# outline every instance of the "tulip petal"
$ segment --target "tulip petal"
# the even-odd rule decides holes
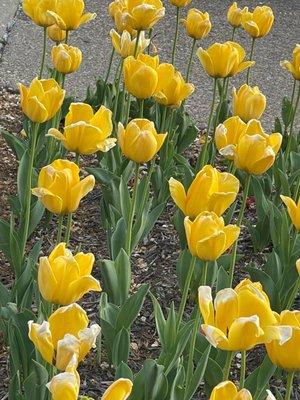
[[[53,194],[48,190],[43,188],[36,188],[32,189],[32,194],[38,197],[42,202],[45,207],[51,212],[55,214],[61,214],[62,210],[62,206],[63,204],[61,198]]]
[[[95,179],[93,175],[89,175],[74,186],[71,190],[70,202],[69,207],[69,211],[70,213],[74,212],[78,208],[80,200],[85,196],[91,191],[93,190],[95,183]]]
[[[205,336],[208,341],[213,347],[222,349],[223,350],[229,350],[228,340],[225,334],[219,329],[215,327],[210,325],[202,324],[201,329]]]
[[[83,121],[87,123],[93,118],[94,114],[92,107],[88,104],[84,103],[71,103],[70,108],[69,106],[69,111],[66,116],[65,121],[65,126],[69,126],[70,125],[80,121]]]
[[[68,294],[70,297],[72,302],[75,302],[82,298],[85,294],[91,291],[94,291],[99,292],[102,290],[100,286],[99,281],[94,278],[91,276],[83,276],[75,281],[71,282],[68,289]]]
[[[56,368],[60,370],[65,371],[68,366],[75,355],[78,360],[78,356],[80,347],[80,341],[74,336],[70,334],[66,334],[62,339],[57,342],[56,358],[56,362],[55,364]]]
[[[186,192],[184,187],[182,183],[171,177],[169,180],[169,188],[171,196],[175,203],[181,210],[184,214],[185,212]]]
[[[28,335],[30,339],[41,354],[44,359],[49,363],[52,364],[54,356],[54,350],[53,339],[51,331],[50,325],[46,320],[40,325],[31,321],[28,322],[29,331]]]
[[[229,381],[224,381],[215,386],[210,396],[210,400],[231,400],[236,399],[235,395],[236,396],[238,392],[236,387],[233,382]]]
[[[103,395],[102,400],[116,400],[114,399],[121,400],[126,400],[129,396],[131,393],[133,384],[130,380],[122,378],[120,378],[112,384],[108,388]]]
[[[50,302],[53,302],[55,297],[55,292],[58,283],[52,270],[49,261],[50,260],[46,257],[41,257],[39,261],[38,274],[38,284],[39,290],[44,299],[45,299]]]
[[[235,320],[230,327],[228,335],[228,340],[229,350],[234,351],[244,351],[249,350],[255,346],[255,345],[263,343],[264,336],[264,332],[260,326],[258,316],[254,315],[248,317],[240,317]]]
[[[200,311],[203,317],[205,324],[210,325],[214,325],[215,321],[214,313],[214,309],[211,291],[211,287],[207,286],[200,286],[198,289],[198,300]]]

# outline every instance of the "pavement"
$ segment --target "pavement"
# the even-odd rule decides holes
[[[300,0],[274,0],[263,3],[271,6],[275,15],[275,21],[272,31],[267,37],[257,40],[254,57],[256,64],[251,73],[251,85],[257,84],[267,97],[267,107],[263,120],[267,131],[272,127],[275,116],[280,115],[282,96],[290,96],[292,88],[292,80],[289,74],[280,67],[279,62],[284,59],[290,59],[294,45],[300,41]],[[27,84],[38,74],[42,45],[42,29],[31,22],[20,9],[16,14],[18,0],[0,0],[0,41],[4,36],[4,45],[0,54],[0,87],[7,87],[15,90],[18,81]],[[114,26],[107,13],[108,0],[86,0],[86,11],[97,12],[97,19],[83,26],[71,34],[70,43],[79,47],[83,53],[83,62],[79,71],[67,77],[66,89],[69,95],[73,95],[80,100],[84,99],[87,87],[94,84],[97,78],[105,75],[111,51],[111,45],[109,32]],[[196,90],[187,103],[187,107],[193,114],[200,127],[207,121],[212,91],[212,80],[206,74],[195,55],[193,68],[190,81],[195,84]],[[208,37],[197,44],[204,48],[217,41],[221,42],[231,39],[231,28],[226,21],[227,10],[232,0],[216,0],[212,2],[204,2],[197,0],[192,0],[190,6],[209,12],[213,27]],[[154,42],[162,62],[170,62],[175,25],[175,8],[165,0],[166,8],[166,17],[156,25]],[[176,66],[185,75],[192,42],[181,26],[177,50]],[[246,33],[239,29],[235,40],[242,44],[248,52],[250,47],[250,39]],[[245,72],[231,80],[234,86],[239,87],[245,80]],[[247,6],[252,8],[259,4],[258,0],[239,1],[240,6]],[[187,9],[182,9],[182,16],[186,15]],[[49,41],[48,50],[52,46]],[[113,74],[116,69],[113,65]],[[48,64],[50,64],[48,53]]]

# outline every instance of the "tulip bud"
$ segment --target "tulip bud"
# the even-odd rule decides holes
[[[246,389],[241,389],[239,392],[238,390],[234,383],[230,381],[225,381],[220,383],[216,386],[213,389],[210,396],[210,400],[252,400],[252,396],[250,392]]]
[[[42,168],[39,175],[37,188],[32,189],[32,193],[39,198],[45,207],[51,212],[57,214],[63,214],[72,213],[76,211],[82,198],[88,194],[93,188],[95,184],[95,178],[91,174],[80,181],[79,174],[79,167],[74,163],[67,160],[62,160],[58,159],[51,164]]]
[[[270,31],[272,27],[274,20],[274,15],[272,9],[268,6],[256,6],[253,12],[244,12],[242,15],[242,26],[245,31],[253,38],[258,38],[266,36]]]
[[[125,29],[120,36],[113,28],[110,32],[111,37],[113,46],[116,52],[123,58],[130,56],[134,56],[136,46],[136,42],[137,38],[132,39],[131,35]],[[137,49],[136,54],[137,55],[141,53],[148,47],[150,43],[150,39],[146,39],[144,31],[140,33],[138,45]]]
[[[206,12],[204,13],[194,8],[188,11],[187,18],[181,20],[186,29],[187,35],[194,39],[201,39],[206,37],[209,33],[211,29],[211,24],[209,16],[210,15]]]
[[[282,67],[289,71],[296,80],[300,80],[300,45],[298,44],[297,44],[294,49],[293,52],[293,58],[291,62],[287,60],[285,60],[280,63]]]
[[[52,48],[51,55],[53,65],[56,70],[61,73],[65,74],[69,74],[74,72],[80,67],[82,60],[82,53],[80,49],[76,47],[69,46],[65,44],[60,44]]]
[[[165,9],[161,0],[157,0],[153,1],[149,0],[128,0],[126,9],[126,13],[125,17],[132,28],[139,31],[147,30],[153,27],[165,14]]]
[[[28,88],[21,84],[19,84],[19,88],[21,97],[21,105],[23,113],[33,122],[42,123],[47,121],[54,117],[55,115],[61,107],[65,96],[65,92],[54,79],[40,80],[35,78]]]
[[[244,122],[248,122],[252,119],[259,119],[263,113],[266,107],[266,97],[259,90],[258,86],[251,87],[245,84],[240,87],[238,91],[234,88],[233,93],[233,115],[239,116]]]
[[[135,119],[130,121],[126,128],[126,130],[120,122],[118,126],[118,141],[124,155],[131,160],[141,164],[149,161],[155,156],[162,146],[167,134],[158,134],[156,130],[153,122],[146,119]]]
[[[291,219],[293,224],[297,230],[298,232],[300,229],[300,198],[299,198],[297,203],[291,198],[290,197],[281,195],[282,196],[280,196],[285,205],[286,205],[288,213]],[[298,263],[299,259],[297,262]],[[298,265],[297,268],[298,270]]]
[[[33,22],[40,26],[45,27],[51,26],[53,24],[53,20],[51,16],[49,16],[48,11],[54,11],[55,9],[56,2],[52,0],[23,0],[22,7],[23,5],[23,10],[26,15],[30,17]]]
[[[53,41],[57,43],[62,41],[65,40],[66,36],[66,31],[63,30],[58,27],[58,25],[54,24],[47,28],[47,34],[49,38]]]
[[[236,2],[234,2],[229,8],[227,14],[227,20],[229,23],[229,24],[235,28],[240,27],[241,25],[243,13],[248,12],[248,7],[246,7],[243,9],[241,9],[238,7]]]
[[[232,150],[237,144],[241,136],[245,134],[247,126],[238,116],[234,116],[229,118],[222,123],[224,124],[219,124],[216,129],[215,134],[215,143],[218,150],[222,155],[228,159],[233,160],[234,156]]]
[[[188,5],[191,1],[192,0],[170,0],[170,4],[171,4],[177,7],[184,7]]]
[[[108,388],[103,395],[102,400],[107,400],[116,399],[125,400],[128,398],[131,393],[132,389],[132,382],[128,379],[120,378],[112,384]]]

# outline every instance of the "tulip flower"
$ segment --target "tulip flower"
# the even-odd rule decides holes
[[[293,58],[291,61],[285,60],[280,63],[280,65],[291,73],[295,80],[300,80],[300,44],[297,44],[294,49],[293,52]]]
[[[65,125],[63,134],[54,128],[50,129],[47,136],[51,136],[61,141],[65,148],[69,151],[86,155],[95,153],[98,151],[106,152],[115,146],[116,139],[108,137],[111,135],[113,126],[112,123],[112,112],[104,106],[101,106],[99,110],[94,114],[92,107],[90,105],[83,103],[72,103],[70,106],[69,111],[65,119]]]
[[[233,28],[237,28],[241,26],[242,21],[242,17],[245,12],[248,12],[248,7],[243,7],[245,8],[241,9],[238,7],[236,2],[234,2],[229,8],[227,14],[227,20],[229,23]]]
[[[125,18],[130,26],[134,29],[138,31],[147,30],[153,27],[165,14],[165,9],[161,0],[127,0],[126,7],[126,13]]]
[[[245,84],[240,87],[238,91],[234,88],[233,93],[233,115],[238,116],[246,123],[252,119],[259,119],[262,115],[266,107],[266,98],[263,93],[262,94],[257,86],[251,87]]]
[[[159,60],[158,56],[152,57],[146,54],[140,54],[136,59],[132,56],[128,57],[124,60],[124,65],[123,69],[124,75],[124,81],[126,89],[129,93],[133,95],[139,99],[145,99],[151,97],[155,92],[157,87],[158,81],[158,74],[157,70],[159,65]]]
[[[65,45],[67,44],[60,44],[52,48],[51,55],[53,65],[55,69],[59,72],[63,74],[69,74],[74,72],[80,67],[82,60],[82,53],[80,49],[76,47]]]
[[[108,7],[109,16],[113,19],[115,18],[117,12],[126,12],[126,6],[127,8],[126,0],[115,0],[111,2]]]
[[[76,369],[76,365],[69,365],[66,370],[66,372],[61,373],[54,376],[50,382],[46,385],[52,396],[52,400],[77,400],[78,398],[80,386],[80,377]]]
[[[225,226],[223,218],[218,216],[213,212],[202,212],[192,222],[187,215],[184,221],[185,230],[189,249],[192,255],[204,261],[212,261],[216,260],[227,250],[228,250],[237,239],[241,229],[235,225],[229,225]]]
[[[128,14],[127,3],[125,0],[115,0],[109,4],[109,8],[108,9],[110,17],[114,20],[116,28],[117,31],[121,33],[126,30],[129,34],[133,36],[137,34],[137,31],[133,29],[128,18]]]
[[[21,97],[21,105],[23,113],[33,122],[42,123],[47,121],[54,117],[61,107],[65,96],[65,92],[54,79],[40,80],[35,78],[28,88],[21,84],[19,84],[19,88]]]
[[[47,28],[47,34],[50,39],[56,43],[61,42],[66,39],[66,31],[59,28],[58,25],[54,24],[48,27]]]
[[[239,180],[232,174],[224,172],[220,172],[215,168],[210,165],[206,165],[199,171],[190,186],[187,192],[182,184],[173,178],[169,179],[169,186],[171,195],[174,201],[184,214],[192,219],[196,218],[202,211],[212,211],[219,216],[223,214],[228,207],[235,201],[239,188]]]
[[[136,42],[137,38],[132,38],[129,32],[128,33],[125,29],[120,36],[116,30],[112,29],[110,33],[112,44],[116,52],[123,58],[135,55]],[[145,33],[141,31],[138,44],[136,51],[136,55],[141,53],[148,47],[150,43],[150,39],[145,39]]]
[[[210,396],[210,400],[252,400],[252,396],[250,392],[246,389],[243,389],[239,391],[238,390],[234,383],[230,381],[225,381],[220,383],[216,386],[213,389]]]
[[[171,107],[179,108],[184,100],[193,93],[194,89],[194,85],[185,82],[180,72],[176,71],[172,64],[163,63],[158,66],[157,70],[158,78],[158,82],[154,96],[154,99],[160,104]]]
[[[130,396],[132,389],[132,382],[128,379],[120,378],[112,384],[109,387],[105,392],[102,397],[102,400],[126,400]]]
[[[300,365],[300,311],[290,311],[286,310],[277,315],[277,322],[275,326],[269,327],[270,332],[274,339],[265,344],[268,355],[272,363],[287,371],[300,371]]]
[[[242,14],[242,26],[245,31],[254,39],[263,37],[267,35],[270,31],[272,27],[274,20],[274,15],[272,9],[268,6],[258,6],[251,12],[247,11]]]
[[[95,347],[96,338],[100,332],[100,327],[95,323],[88,328],[89,321],[86,312],[77,304],[75,303],[58,309],[49,317],[48,321],[44,321],[40,324],[28,321],[29,331],[29,337],[45,361],[56,366],[59,370],[66,370],[70,365],[75,363],[76,368],[79,362],[83,360],[92,347]]]
[[[222,78],[229,77],[233,76],[254,65],[254,61],[243,61],[245,57],[245,51],[242,46],[237,43],[228,41],[222,44],[220,43],[215,43],[206,50],[205,50],[200,47],[197,52],[198,57],[207,74],[215,78]]]
[[[23,0],[22,4],[24,13],[31,18],[34,23],[40,26],[45,27],[51,26],[53,24],[53,20],[51,16],[49,16],[48,11],[54,11],[56,6],[56,0]]]
[[[134,119],[129,122],[125,129],[121,122],[118,126],[118,141],[124,155],[131,160],[137,163],[144,163],[150,161],[156,154],[159,151],[163,144],[167,134],[158,134],[156,130],[153,122],[146,119]]]
[[[229,351],[246,351],[258,344],[265,343],[266,337],[264,329],[271,323],[275,323],[276,319],[270,307],[270,304],[267,296],[263,291],[260,284],[245,280],[234,289],[228,288],[222,290],[217,293],[214,303],[212,297],[211,288],[207,286],[201,286],[198,290],[198,296],[200,311],[204,320],[202,327],[202,331],[208,341],[215,347]]]
[[[210,32],[212,26],[210,20],[209,14],[206,12],[202,12],[197,9],[193,8],[188,11],[187,18],[181,20],[182,24],[185,26],[187,34],[190,37],[197,40],[205,38]]]
[[[63,305],[68,305],[81,299],[84,295],[90,291],[101,291],[99,281],[92,277],[91,274],[94,262],[94,255],[90,253],[85,254],[81,252],[73,256],[70,250],[66,249],[66,243],[59,243],[54,249],[48,257],[41,257],[39,261],[38,274],[38,284],[39,290],[44,299],[51,303]]]
[[[95,184],[95,178],[91,174],[80,181],[79,174],[79,167],[74,163],[67,160],[57,159],[53,163],[42,168],[39,174],[37,188],[32,189],[32,193],[38,197],[46,208],[51,212],[57,214],[63,214],[72,213],[76,211],[79,205],[80,200],[92,190]]]
[[[71,30],[75,30],[84,24],[96,18],[96,13],[84,13],[85,4],[83,0],[56,0],[56,5],[54,11],[48,11],[48,15],[52,16],[52,24],[55,23],[63,30],[69,31]]]
[[[297,258],[296,264],[296,268],[300,278],[300,257],[298,260]]]
[[[297,203],[291,198],[290,197],[281,195],[280,197],[286,206],[288,211],[288,213],[291,219],[293,224],[297,230],[298,232],[300,229],[300,198],[299,198]]]
[[[227,158],[232,160],[233,158],[232,150],[232,146],[236,146],[241,136],[245,134],[247,126],[238,116],[234,116],[229,118],[222,123],[217,126],[215,133],[215,143],[218,150],[221,154]]]
[[[170,0],[170,4],[171,4],[177,7],[184,7],[188,5],[191,1],[192,0]]]

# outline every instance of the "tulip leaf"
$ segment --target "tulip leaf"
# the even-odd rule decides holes
[[[12,150],[16,156],[18,160],[22,160],[21,159],[23,155],[26,150],[26,144],[24,140],[10,132],[0,129],[0,131],[5,140],[8,145]]]
[[[127,254],[124,249],[121,249],[115,261],[115,268],[117,275],[118,284],[119,300],[120,304],[124,303],[128,297],[130,289],[131,281],[131,265],[130,260]]]
[[[118,366],[116,369],[115,378],[115,380],[122,378],[129,379],[132,381],[133,381],[133,374],[131,370],[127,364],[122,361]]]
[[[111,254],[113,259],[115,259],[119,253],[121,249],[125,247],[125,242],[126,234],[125,236],[126,228],[126,224],[124,220],[124,218],[120,218],[117,223],[116,227],[111,237],[111,244],[110,242],[111,250]]]
[[[217,280],[217,286],[216,290],[217,292],[223,289],[228,288],[229,282],[229,276],[228,274],[223,267],[224,266],[220,266],[219,271],[218,269]]]
[[[291,122],[293,114],[293,107],[291,101],[286,97],[284,97],[282,103],[282,109],[281,116],[286,129],[287,129]]]
[[[38,201],[36,201],[32,209],[31,209],[29,226],[28,237],[32,234],[40,222],[43,216],[45,211],[45,207],[43,206],[42,202]]]
[[[44,398],[47,389],[46,384],[48,381],[48,373],[45,367],[38,363],[34,360],[32,360],[32,366],[33,371],[29,375],[24,381],[24,387],[26,396],[28,399],[37,400]]]
[[[184,386],[185,371],[183,366],[179,364],[179,366],[175,371],[174,369],[174,374],[170,373],[168,376],[169,386],[169,400],[182,400],[184,395],[184,390],[183,386]]]
[[[153,304],[154,314],[156,324],[156,328],[159,336],[160,342],[164,348],[166,343],[164,339],[164,334],[166,323],[166,321],[160,305],[158,301],[155,297],[150,290],[150,296]]]
[[[112,352],[112,361],[115,368],[122,362],[127,363],[129,357],[130,347],[130,334],[128,330],[124,328],[122,328],[115,336],[113,341]]]
[[[128,189],[127,184],[122,176],[121,176],[120,180],[119,191],[120,203],[122,214],[127,226],[128,226],[130,214],[131,205],[131,201],[130,194]]]
[[[248,377],[245,382],[245,386],[253,395],[255,400],[260,400],[264,399],[266,395],[265,393],[270,379],[275,372],[277,367],[270,361],[270,359],[266,356],[260,366],[255,369]]]
[[[102,260],[100,263],[101,279],[103,290],[107,293],[109,300],[110,301],[115,304],[119,304],[120,303],[119,299],[118,286],[118,279],[115,267],[115,265],[114,261],[108,260]]]
[[[29,159],[28,150],[26,150],[23,155],[20,161],[18,169],[17,178],[18,197],[19,197],[20,204],[24,207],[26,201],[28,182],[28,171]]]

